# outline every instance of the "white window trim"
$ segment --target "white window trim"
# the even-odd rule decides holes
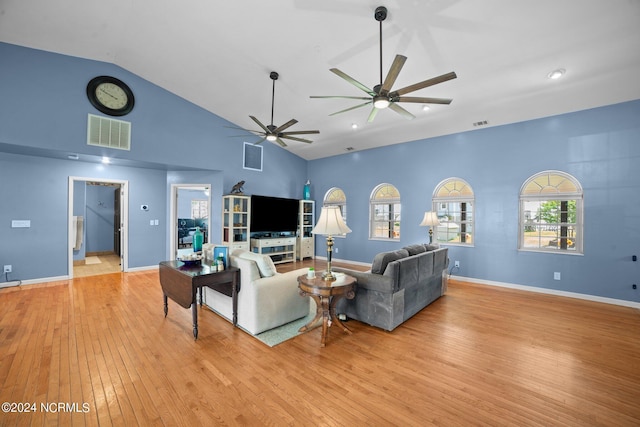
[[[400,195],[399,191],[395,185],[388,183],[380,183],[371,191],[369,202],[369,240],[382,241],[392,241],[399,242],[401,237],[400,233],[397,237],[384,237],[374,236],[374,205],[388,204],[399,205],[400,207],[400,212],[402,211],[401,198],[374,199],[375,194],[384,186],[392,186]],[[400,229],[403,222],[399,219]]]
[[[325,194],[323,200],[323,206],[338,206],[343,217],[344,222],[347,223],[347,219],[346,198],[346,194],[342,188],[338,187],[331,187]],[[327,201],[327,199],[332,192],[337,191],[335,190],[340,190],[345,196],[345,200],[338,202],[331,201]],[[346,238],[346,234],[340,234],[332,236],[335,238],[337,237],[342,238]]]
[[[518,238],[517,247],[518,251],[577,256],[584,256],[584,191],[579,181],[570,174],[562,171],[554,170],[546,170],[535,174],[526,179],[522,185],[519,193],[518,226]],[[534,248],[523,248],[524,238],[523,232],[524,228],[524,203],[527,201],[548,201],[551,200],[576,200],[576,210],[575,237],[577,244],[575,250],[571,251],[567,250]],[[563,193],[558,193],[551,195],[542,195],[538,194],[532,195],[522,195],[525,188],[530,182],[538,177],[553,174],[563,176],[572,181],[577,188],[579,192]]]
[[[437,234],[434,238],[434,243],[437,243],[441,245],[465,247],[474,247],[476,239],[476,214],[475,193],[472,186],[464,179],[457,177],[451,177],[443,180],[435,187],[432,198],[432,208],[435,212],[439,211],[442,204],[455,203],[471,203],[473,210],[472,209],[473,218],[471,222],[472,232],[472,243],[452,242],[437,242]],[[435,196],[439,191],[441,187],[451,181],[460,181],[466,184],[466,186],[470,189],[474,196],[472,197],[439,197]],[[437,231],[437,226],[434,232],[434,235]]]

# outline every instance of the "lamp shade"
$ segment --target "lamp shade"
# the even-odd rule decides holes
[[[312,232],[313,234],[326,235],[335,235],[349,233],[352,231],[343,220],[341,212],[338,206],[323,206],[318,220]]]
[[[423,226],[436,226],[440,224],[439,219],[438,221],[437,213],[432,211],[427,211],[425,213],[421,223],[418,225]]]

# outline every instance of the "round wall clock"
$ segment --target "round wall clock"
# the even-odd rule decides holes
[[[122,116],[128,114],[134,108],[134,95],[130,88],[123,82],[116,78],[108,76],[100,76],[94,78],[88,83],[86,91],[89,100],[94,107],[103,113],[113,116]]]

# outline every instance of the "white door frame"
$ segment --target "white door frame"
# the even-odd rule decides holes
[[[209,211],[208,226],[208,242],[204,243],[209,243],[211,239],[211,192],[212,184],[171,184],[170,211],[170,229],[169,233],[170,237],[170,259],[172,260],[176,259],[178,246],[177,243],[177,228],[178,214],[177,210],[178,208],[177,203],[178,191],[181,189],[185,189],[209,191],[208,200]]]
[[[74,184],[77,182],[87,182],[85,181],[98,182],[120,184],[121,192],[120,217],[121,217],[120,231],[121,241],[121,271],[128,272],[128,207],[129,203],[128,194],[128,181],[124,180],[97,178],[69,176],[68,203],[68,277],[73,279],[73,249],[74,245],[73,238],[73,216]]]

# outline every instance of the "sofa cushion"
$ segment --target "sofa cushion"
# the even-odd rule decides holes
[[[407,250],[410,256],[416,255],[423,252],[427,251],[427,248],[422,244],[413,244],[415,245],[410,245],[402,248]]]
[[[272,259],[269,256],[247,251],[243,251],[241,252],[234,252],[234,256],[236,256],[242,259],[250,260],[255,262],[259,270],[261,277],[270,277],[275,275],[277,271]]]
[[[372,265],[371,272],[375,274],[383,274],[388,264],[393,261],[404,258],[409,256],[409,252],[405,249],[401,249],[394,251],[382,252],[376,255],[373,260]]]

